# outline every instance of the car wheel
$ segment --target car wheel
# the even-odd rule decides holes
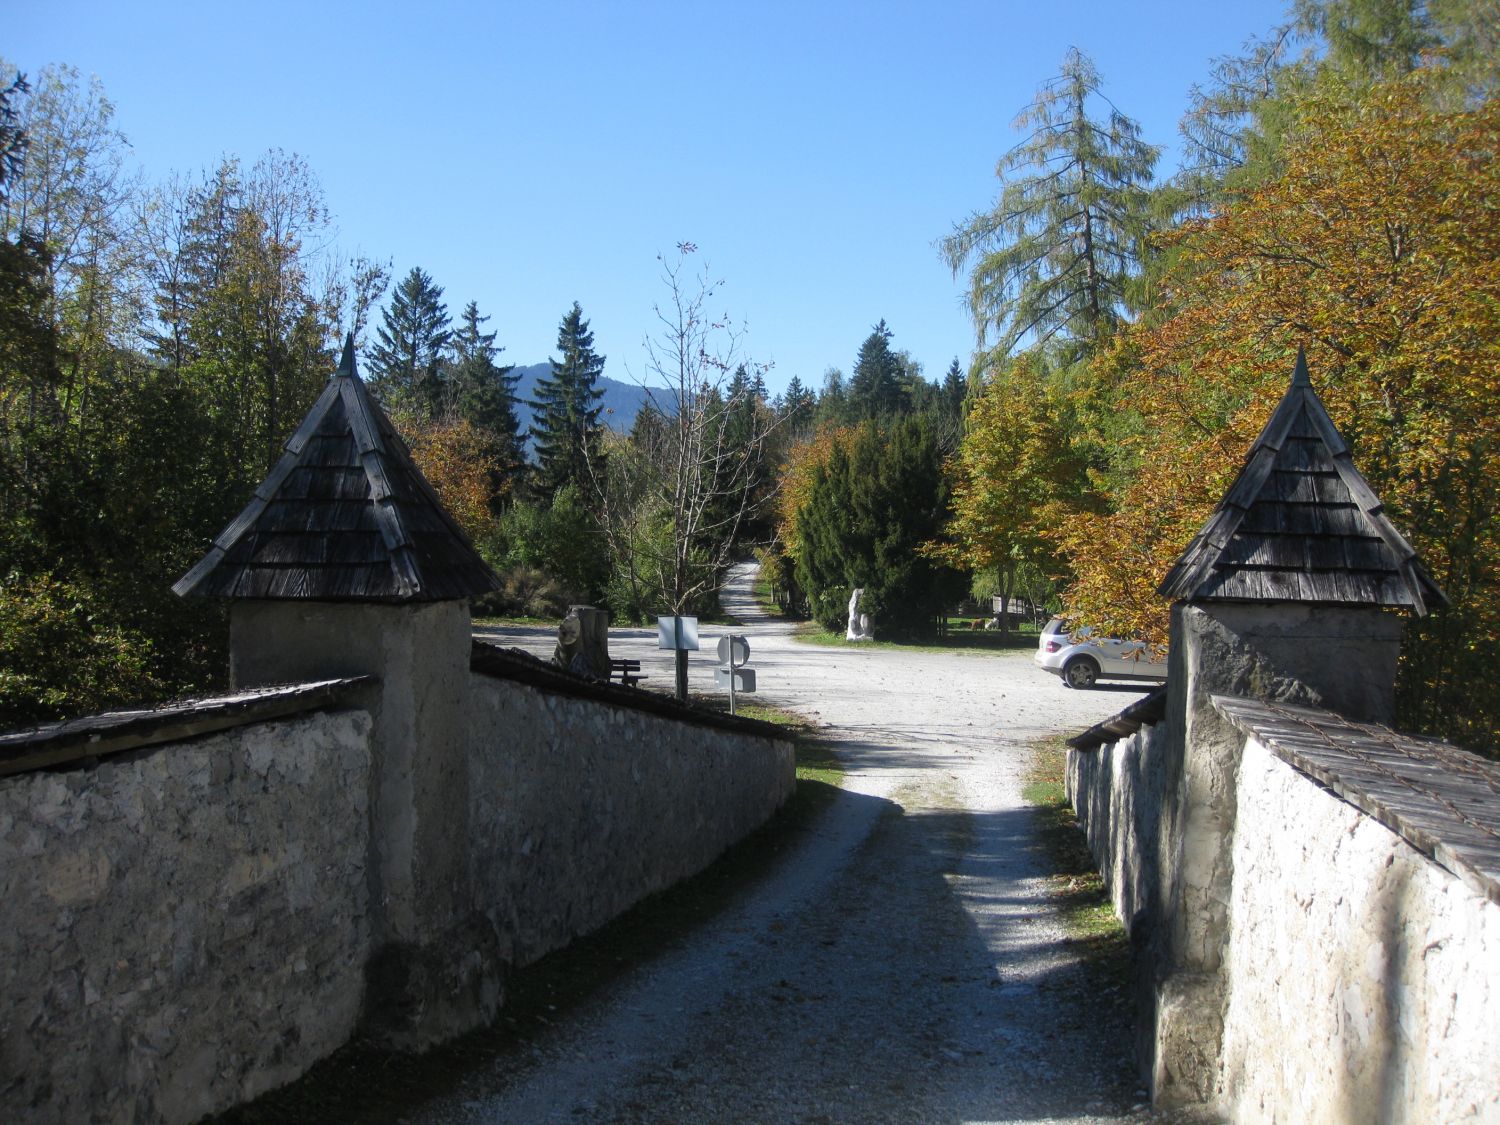
[[[1069,661],[1063,672],[1063,681],[1069,687],[1077,689],[1088,689],[1094,685],[1100,672],[1099,665],[1090,657],[1080,656]]]

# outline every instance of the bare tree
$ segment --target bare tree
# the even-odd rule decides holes
[[[658,254],[666,297],[654,307],[660,334],[645,341],[647,403],[637,420],[628,451],[614,451],[596,477],[603,526],[618,571],[667,613],[681,614],[717,590],[735,552],[742,527],[769,499],[769,491],[760,487],[765,469],[766,439],[779,421],[763,400],[762,367],[741,358],[742,330],[726,316],[712,316],[709,306],[721,285],[706,270],[690,272],[688,260],[697,246],[683,241],[672,261]],[[686,697],[686,660],[683,652],[678,661],[677,696]]]

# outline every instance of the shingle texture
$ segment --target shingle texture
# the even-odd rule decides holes
[[[1163,596],[1184,601],[1290,602],[1408,608],[1420,615],[1447,600],[1417,559],[1413,549],[1382,512],[1384,506],[1355,467],[1346,446],[1309,381],[1304,357],[1299,353],[1292,384],[1255,443],[1240,474],[1205,526],[1170,570],[1158,590]]]
[[[249,599],[301,599],[335,601],[430,601],[466,598],[495,589],[499,583],[413,463],[408,450],[355,372],[352,342],[347,342],[340,367],[287,445],[284,454],[243,511],[222,531],[205,557],[173,587],[178,594]]]

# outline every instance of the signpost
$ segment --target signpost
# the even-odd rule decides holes
[[[736,714],[736,691],[751,693],[756,692],[756,681],[755,670],[747,667],[749,652],[748,639],[742,635],[725,635],[718,640],[717,651],[720,664],[715,673],[716,686],[728,689],[730,696],[730,714]]]
[[[659,650],[675,650],[676,697],[679,702],[687,702],[687,652],[699,650],[698,630],[698,619],[694,616],[671,615],[658,617]]]

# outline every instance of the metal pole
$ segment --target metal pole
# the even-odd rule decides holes
[[[675,662],[676,684],[676,699],[680,702],[687,702],[687,664],[687,652],[683,645],[682,628],[682,617],[679,613],[673,617],[674,625]]]

